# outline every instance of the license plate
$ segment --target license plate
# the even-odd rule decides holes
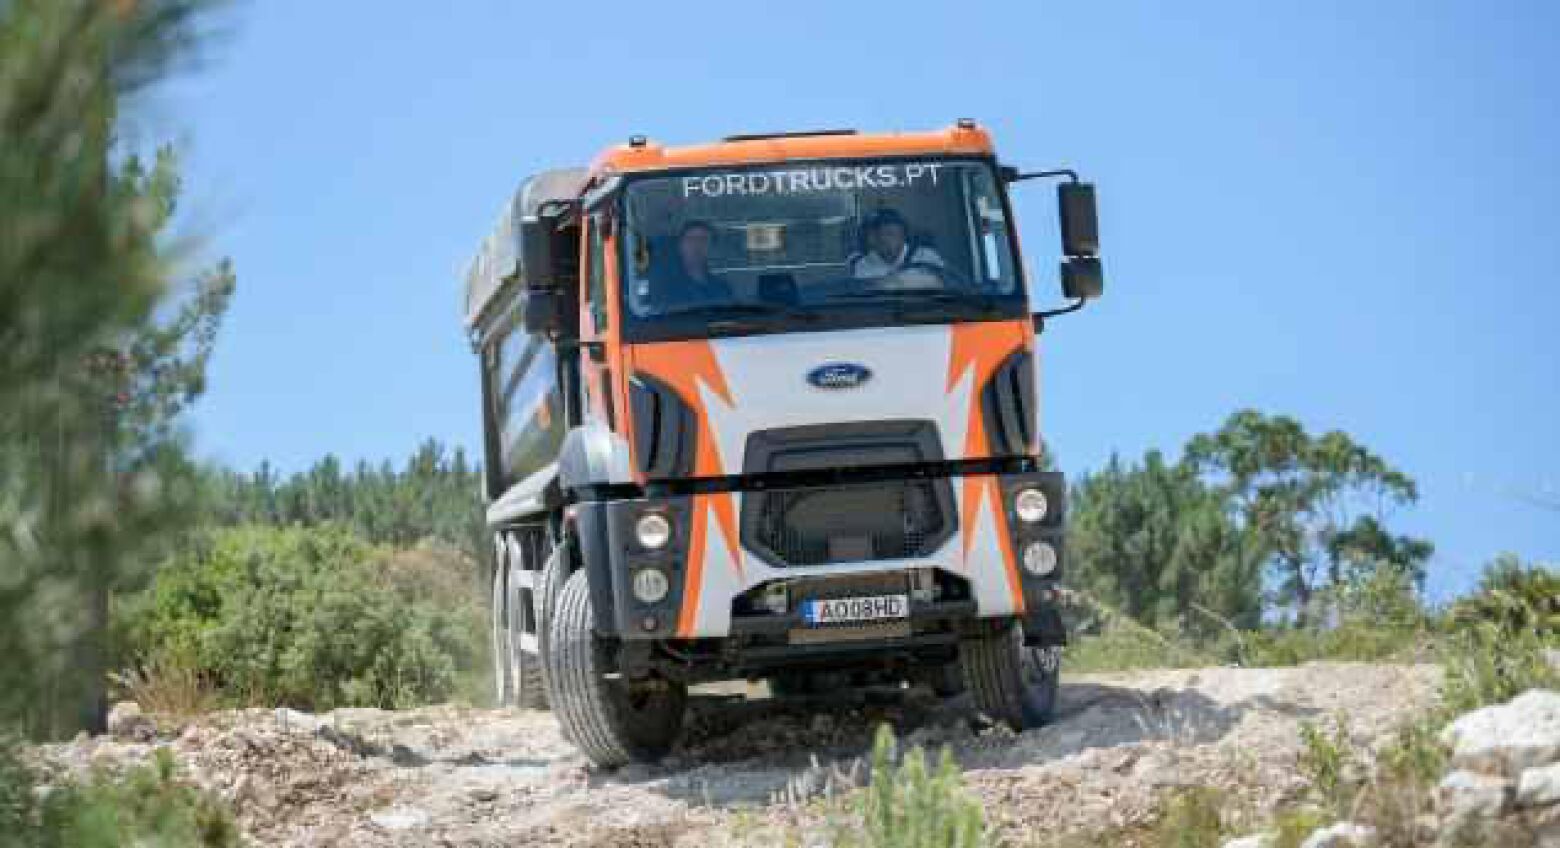
[[[839,623],[908,618],[908,596],[904,594],[815,600],[805,601],[802,606],[803,620],[810,625],[826,625]]]

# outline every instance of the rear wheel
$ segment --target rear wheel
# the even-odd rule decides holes
[[[512,705],[512,693],[511,674],[513,669],[508,628],[508,605],[507,568],[501,560],[494,570],[491,599],[491,629],[495,703],[501,707]]]
[[[961,660],[965,683],[979,710],[1017,730],[1036,727],[1049,723],[1054,716],[1059,684],[1060,647],[1024,648],[1022,627],[1014,622],[983,622],[982,630],[961,640]]]
[[[511,590],[508,608],[508,627],[512,667],[510,675],[513,705],[526,709],[546,709],[548,705],[543,681],[542,666],[536,625],[534,603],[521,590]],[[526,572],[536,579],[540,572]]]
[[[613,674],[610,645],[595,634],[595,618],[585,571],[576,571],[564,583],[550,617],[547,648],[545,654],[550,701],[565,737],[598,767],[616,767],[632,761],[655,760],[668,751],[680,732],[686,701],[686,686],[661,679],[631,682]]]

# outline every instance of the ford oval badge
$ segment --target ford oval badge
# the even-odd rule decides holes
[[[867,367],[852,363],[827,363],[811,370],[807,375],[808,382],[819,389],[846,389],[859,387],[871,378],[872,372]]]

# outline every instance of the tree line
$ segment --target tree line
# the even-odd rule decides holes
[[[1303,626],[1325,622],[1328,603],[1341,590],[1385,577],[1421,589],[1433,543],[1390,530],[1393,511],[1418,500],[1417,483],[1407,474],[1342,431],[1313,434],[1291,417],[1244,410],[1231,414],[1218,430],[1193,437],[1174,462],[1155,449],[1134,463],[1113,455],[1103,469],[1080,476],[1071,487],[1069,582],[1146,625],[1195,635],[1229,627],[1252,629],[1271,621]]]

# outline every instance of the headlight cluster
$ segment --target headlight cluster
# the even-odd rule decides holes
[[[1037,486],[1026,486],[1014,492],[1012,503],[1013,512],[1019,523],[1027,529],[1019,535],[1020,540],[1028,536],[1028,541],[1022,542],[1021,558],[1024,571],[1035,577],[1046,577],[1056,572],[1059,564],[1059,553],[1050,541],[1033,539],[1035,532],[1045,532],[1039,526],[1051,516],[1052,507],[1044,490]]]
[[[634,526],[636,541],[646,551],[658,551],[664,549],[671,542],[673,531],[671,520],[661,512],[647,512],[638,517]],[[665,599],[670,591],[671,585],[668,576],[662,569],[650,565],[634,570],[631,580],[631,592],[640,603],[653,604]]]

